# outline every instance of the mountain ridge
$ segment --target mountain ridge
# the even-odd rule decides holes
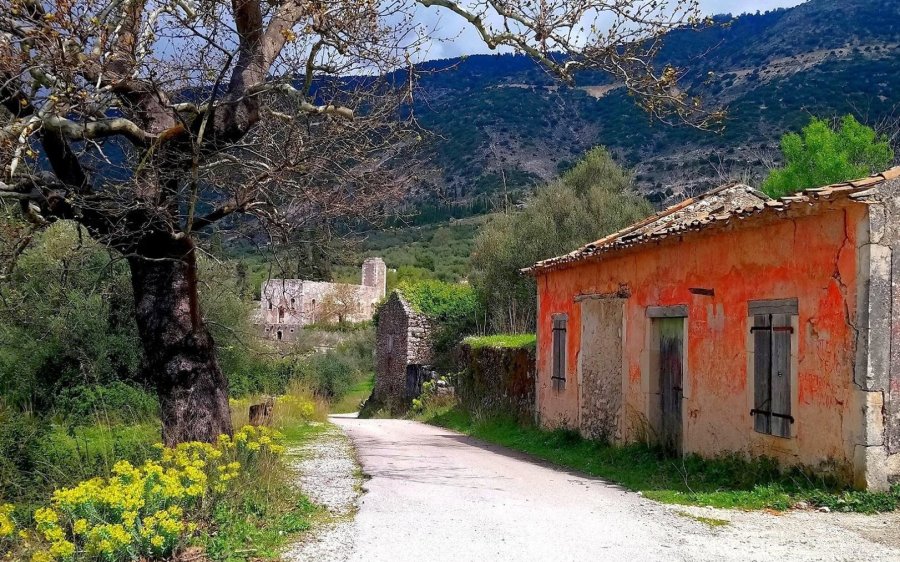
[[[500,205],[500,200],[520,199],[536,184],[552,179],[591,147],[602,143],[623,163],[634,170],[638,189],[658,206],[703,191],[734,175],[757,183],[769,165],[776,163],[778,139],[784,132],[801,128],[813,115],[827,117],[853,113],[864,122],[882,127],[896,126],[900,72],[900,2],[813,0],[795,7],[737,17],[715,16],[716,25],[702,30],[679,30],[668,35],[657,62],[687,68],[686,83],[711,105],[728,105],[729,111],[724,132],[718,134],[654,123],[633,104],[625,90],[600,73],[582,73],[572,88],[561,86],[532,60],[520,55],[478,55],[422,63],[416,110],[420,124],[434,132],[429,154],[438,171],[426,175],[420,200],[423,221],[480,213]]]

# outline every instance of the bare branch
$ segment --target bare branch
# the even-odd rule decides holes
[[[116,118],[93,122],[79,123],[56,116],[51,116],[44,119],[42,125],[49,130],[60,133],[70,140],[83,140],[104,138],[121,135],[137,146],[149,146],[158,136],[144,131],[132,121],[124,118]]]

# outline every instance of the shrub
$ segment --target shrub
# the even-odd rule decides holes
[[[544,259],[570,252],[584,244],[620,229],[648,215],[652,210],[648,202],[635,193],[630,175],[619,166],[603,147],[589,151],[582,161],[555,182],[539,188],[527,202],[523,210],[497,215],[480,230],[472,254],[472,284],[485,311],[489,328],[493,331],[524,332],[534,330],[536,307],[536,287],[533,279],[520,275],[519,270]]]
[[[61,418],[74,425],[85,425],[99,423],[118,423],[141,422],[155,420],[158,416],[158,400],[156,396],[139,387],[119,381],[114,381],[105,385],[84,385],[63,389],[56,401],[56,410]]]
[[[125,460],[116,463],[110,478],[93,478],[70,488],[59,489],[53,492],[50,506],[34,511],[33,528],[21,535],[17,547],[37,561],[49,560],[96,560],[115,562],[142,558],[165,558],[199,532],[197,522],[206,519],[217,500],[242,484],[233,481],[254,476],[275,462],[284,449],[280,434],[269,429],[245,426],[231,438],[222,435],[216,445],[194,442],[181,444],[174,448],[158,447],[158,456],[137,466]],[[5,521],[0,515],[0,529]]]
[[[889,141],[871,128],[861,124],[850,114],[841,119],[840,127],[835,130],[825,120],[814,118],[799,134],[791,133],[782,136],[781,145],[785,166],[781,168],[772,170],[762,186],[763,191],[773,197],[780,197],[801,190],[864,177],[874,172],[882,171],[889,166],[894,157]]]

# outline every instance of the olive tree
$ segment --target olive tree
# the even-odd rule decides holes
[[[508,48],[529,54],[566,82],[582,69],[607,71],[635,94],[636,102],[657,118],[685,120],[700,127],[714,117],[678,85],[681,70],[651,63],[664,34],[676,27],[701,24],[697,0],[333,0],[0,0],[0,193],[0,201],[18,206],[35,229],[58,220],[74,220],[87,234],[119,254],[129,266],[138,331],[161,406],[164,441],[211,440],[232,430],[228,404],[228,384],[216,360],[214,343],[201,313],[198,297],[197,255],[204,233],[223,224],[255,225],[267,235],[314,227],[325,217],[362,216],[387,211],[409,182],[408,159],[417,139],[408,109],[416,88],[414,67],[425,39],[415,21],[417,9],[441,10],[474,28],[489,48]]]

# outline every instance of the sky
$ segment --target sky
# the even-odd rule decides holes
[[[419,9],[416,14],[417,21],[427,30],[430,37],[439,37],[443,40],[431,40],[427,46],[427,50],[420,59],[429,60],[451,58],[469,54],[478,54],[491,52],[478,37],[477,33],[460,18],[453,14],[438,8]],[[782,7],[794,7],[805,0],[701,0],[700,4],[705,13],[710,15],[730,13],[735,15],[750,12],[754,13],[758,10],[762,12]]]

